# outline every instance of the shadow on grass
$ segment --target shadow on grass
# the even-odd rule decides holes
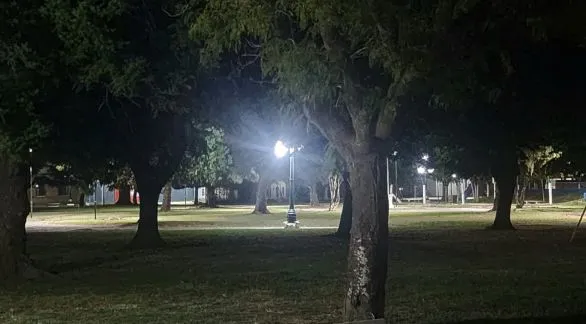
[[[529,324],[536,323],[540,324],[559,323],[568,323],[566,324],[575,323],[586,323],[586,314],[582,314],[580,315],[572,315],[556,317],[531,317],[521,318],[499,319],[483,319],[469,320],[456,322],[444,323],[447,324],[469,324],[492,323],[511,323]]]

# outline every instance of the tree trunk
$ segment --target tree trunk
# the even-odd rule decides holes
[[[138,200],[137,202],[138,194],[139,194],[137,188],[136,190],[136,186],[133,192],[133,196],[132,203],[134,205],[139,205]]]
[[[216,187],[211,187],[210,185],[209,190],[207,196],[207,204],[209,208],[217,208],[218,206],[217,202]]]
[[[163,189],[163,195],[162,204],[160,210],[162,212],[167,212],[171,210],[171,204],[172,196],[171,198],[172,190],[171,182],[167,182]]]
[[[339,206],[340,202],[340,188],[341,180],[339,175],[334,173],[330,175],[329,179],[330,201],[329,211],[331,211],[335,209]]]
[[[349,182],[344,180],[339,187],[340,196],[344,198],[343,199],[342,204],[343,204],[338,229],[335,235],[344,238],[349,238],[352,226],[352,190]]]
[[[30,208],[28,194],[28,170],[26,166],[20,165],[10,161],[4,157],[0,157],[0,162],[0,267],[0,282],[9,280],[13,278],[26,276],[25,270],[27,270],[29,263],[25,255],[26,230],[25,229],[26,218],[30,212]]]
[[[258,182],[257,187],[255,207],[253,213],[258,214],[270,214],[267,205],[267,194],[266,194],[269,183],[268,179],[264,176],[261,175]]]
[[[498,185],[497,187],[495,182],[495,196],[493,200],[493,206],[491,210],[492,211],[496,212],[498,208],[498,204],[499,196]]]
[[[159,195],[162,188],[160,186],[147,182],[145,183],[139,183],[140,197],[140,205],[138,226],[137,231],[130,245],[133,247],[142,248],[148,248],[157,247],[163,245],[164,243],[160,235],[158,227],[158,209],[157,211]]]
[[[310,186],[309,185],[310,195],[310,206],[315,207],[319,207],[320,203],[317,190],[318,186],[316,182],[314,185]]]
[[[130,186],[126,185],[120,185],[118,189],[119,195],[118,200],[115,205],[124,206],[128,206],[132,205],[131,201],[130,200]]]
[[[511,215],[511,209],[516,183],[516,179],[518,171],[518,166],[514,158],[511,158],[510,161],[503,161],[503,165],[501,165],[495,170],[494,175],[498,192],[497,199],[496,214],[492,229],[505,230],[514,229],[510,219]]]
[[[516,195],[516,208],[520,209],[524,207],[525,203],[526,190],[527,186],[527,179],[522,175],[521,174],[518,178],[517,190]]]
[[[345,298],[344,319],[349,322],[384,317],[385,301],[385,286],[387,270],[388,246],[388,200],[384,181],[385,157],[371,153],[355,152],[356,154],[350,164],[352,177],[351,189],[353,194],[352,219],[352,226],[348,260],[348,288]]]
[[[79,195],[78,202],[78,206],[80,207],[84,207],[86,206],[85,197],[85,193],[82,191],[81,190]]]

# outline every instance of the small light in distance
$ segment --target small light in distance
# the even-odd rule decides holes
[[[421,166],[417,168],[417,173],[420,174],[424,174],[426,171],[427,170],[423,167]]]

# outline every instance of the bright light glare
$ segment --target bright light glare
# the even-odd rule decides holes
[[[455,178],[453,179],[457,178],[457,175],[455,173],[451,175],[453,177],[451,178]]]
[[[32,153],[33,151],[33,149],[31,148],[29,148],[29,153]]]
[[[418,175],[419,174],[424,174],[426,171],[427,170],[423,167],[421,166],[417,168]]]
[[[280,141],[277,141],[274,147],[274,153],[277,158],[281,158],[288,154],[290,150],[291,149],[287,148],[283,142],[279,140]]]
[[[428,161],[429,157],[429,155],[427,154],[423,154],[422,158],[424,161]]]
[[[430,174],[432,174],[434,171],[433,167],[432,169],[428,169],[427,172]]]

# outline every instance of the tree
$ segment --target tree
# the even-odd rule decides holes
[[[227,146],[224,139],[224,131],[215,127],[208,127],[205,131],[205,137],[206,149],[205,153],[197,157],[194,164],[194,168],[191,171],[196,182],[204,185],[208,187],[208,196],[207,203],[209,207],[217,207],[216,188],[220,186],[228,185],[236,179],[233,173],[233,163],[229,148]]]
[[[531,181],[535,179],[536,174],[542,174],[547,164],[561,156],[561,152],[557,151],[551,146],[542,146],[535,148],[521,148],[522,156],[519,161],[520,169],[520,174],[518,178],[516,202],[516,208],[523,208],[525,201],[525,196],[527,184]]]
[[[112,1],[104,6],[89,0],[70,1],[50,0],[44,7],[44,13],[53,23],[52,29],[62,42],[62,49],[72,80],[82,94],[91,97],[103,116],[110,117],[109,128],[117,139],[110,148],[113,155],[130,166],[135,177],[137,188],[141,196],[138,229],[132,243],[137,246],[155,246],[162,243],[158,230],[157,213],[158,198],[162,187],[169,179],[182,159],[193,128],[194,109],[195,83],[198,65],[195,59],[195,45],[188,40],[186,27],[179,18],[167,14],[165,8],[175,6],[173,1]]]
[[[30,146],[34,151],[44,143],[51,126],[42,122],[40,116],[44,111],[52,109],[59,98],[54,96],[59,80],[63,75],[57,60],[56,39],[51,33],[50,25],[40,14],[39,9],[42,4],[36,1],[24,1],[22,2],[5,2],[0,5],[0,181],[0,197],[2,197],[0,205],[0,281],[32,273],[30,261],[25,254],[25,224],[29,209],[27,189],[29,180],[28,166],[32,163],[28,150]]]
[[[215,58],[227,49],[237,49],[241,54],[261,58],[265,75],[277,81],[282,94],[303,110],[305,115],[336,148],[348,163],[353,179],[351,186],[354,195],[352,235],[348,262],[350,277],[345,305],[345,318],[350,321],[384,316],[385,279],[387,268],[388,206],[383,173],[387,146],[383,145],[389,138],[394,111],[398,97],[418,71],[426,53],[421,50],[427,46],[435,33],[442,30],[435,25],[454,15],[454,7],[425,3],[416,5],[383,1],[362,2],[350,1],[266,1],[248,2],[210,0],[198,15],[192,29],[196,36],[205,40],[205,53]]]

